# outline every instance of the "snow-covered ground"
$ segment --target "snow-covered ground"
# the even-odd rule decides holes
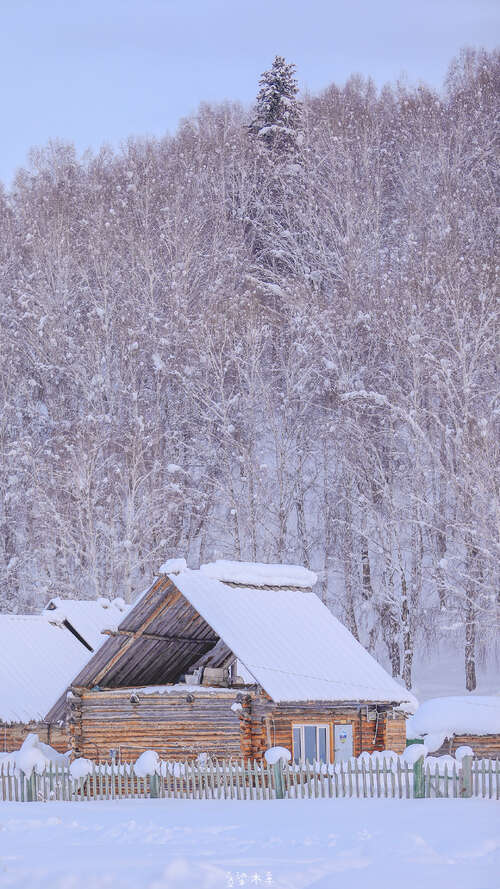
[[[495,801],[463,800],[328,800],[259,802],[138,800],[114,802],[52,803],[7,803],[0,805],[0,886],[18,889],[223,889],[242,886],[269,886],[278,889],[334,889],[337,885],[353,889],[390,889],[399,885],[411,889],[497,889],[500,884],[500,808]]]

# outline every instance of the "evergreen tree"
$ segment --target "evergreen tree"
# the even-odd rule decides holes
[[[259,82],[260,90],[257,97],[256,116],[250,127],[252,133],[265,142],[268,147],[285,151],[293,151],[297,145],[297,138],[301,114],[301,103],[297,100],[298,86],[295,74],[296,67],[293,63],[288,64],[282,56],[276,56],[270,70],[264,72]]]

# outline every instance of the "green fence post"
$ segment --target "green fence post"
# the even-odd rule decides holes
[[[159,775],[155,774],[150,776],[150,798],[159,798],[159,791],[158,776]]]
[[[413,767],[413,798],[425,798],[425,778],[423,765],[424,761],[424,757],[423,756],[414,762]]]

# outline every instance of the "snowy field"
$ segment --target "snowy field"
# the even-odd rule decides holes
[[[113,802],[53,803],[8,803],[0,805],[0,886],[21,889],[224,889],[242,886],[270,886],[276,889],[333,889],[338,886],[347,889],[392,889],[399,886],[411,889],[500,889],[500,806],[494,801],[464,800],[330,800],[262,802],[137,800]]]

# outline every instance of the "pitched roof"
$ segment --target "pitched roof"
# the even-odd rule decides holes
[[[102,630],[112,628],[118,625],[130,608],[120,597],[112,600],[102,597],[92,600],[64,599],[60,597],[54,597],[48,604],[42,613],[50,622],[62,624],[66,621],[85,641],[94,651],[101,645],[105,638],[102,634]]]
[[[44,615],[28,615],[0,614],[0,720],[7,723],[36,721],[43,720],[48,709],[67,687],[73,677],[89,659],[90,653],[68,630],[49,623]]]
[[[185,570],[179,574],[160,577],[138,601],[120,624],[118,634],[106,641],[73,681],[73,685],[112,687],[173,683],[196,662],[213,652],[223,661],[229,650],[239,660],[274,701],[357,701],[394,703],[416,702],[354,638],[350,632],[336,619],[314,593],[293,590],[244,588],[228,586],[202,572]],[[220,639],[226,644],[216,646]]]
[[[364,701],[397,703],[415,700],[411,694],[400,686],[335,617],[313,592],[276,589],[272,591],[229,587],[198,572],[186,571],[175,577],[175,585],[216,632],[256,680],[275,702],[310,701]]]

